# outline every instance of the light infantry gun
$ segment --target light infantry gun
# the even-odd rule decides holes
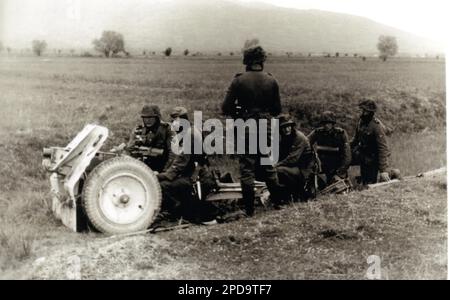
[[[43,149],[43,166],[50,174],[50,181],[52,200],[52,210],[56,218],[60,219],[64,225],[75,231],[81,231],[91,224],[99,231],[108,234],[126,234],[146,230],[152,225],[160,211],[162,199],[160,184],[155,174],[142,160],[146,157],[160,154],[160,150],[141,146],[137,146],[127,152],[124,144],[108,152],[99,151],[108,137],[108,128],[96,125],[86,125],[66,147],[52,147]],[[239,183],[222,183],[218,180],[216,186],[209,195],[201,195],[201,190],[196,191],[204,201],[217,201],[243,198]],[[257,183],[255,187],[256,193],[263,203],[267,197],[267,189],[264,183]]]

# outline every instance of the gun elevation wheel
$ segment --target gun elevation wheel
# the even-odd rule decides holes
[[[152,224],[160,209],[161,205],[161,189],[158,180],[151,169],[143,163],[130,157],[120,156],[105,161],[96,167],[89,175],[84,185],[82,195],[82,202],[87,216],[96,229],[107,234],[116,234],[134,232],[147,229]]]

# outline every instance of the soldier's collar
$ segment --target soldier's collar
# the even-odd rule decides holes
[[[251,65],[247,66],[246,70],[249,71],[263,71],[263,67],[262,66],[258,64],[253,64],[255,65]]]

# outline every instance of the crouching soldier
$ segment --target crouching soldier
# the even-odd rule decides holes
[[[318,128],[312,131],[308,137],[310,141],[311,146],[315,147],[319,159],[321,164],[322,173],[326,175],[327,184],[330,184],[334,182],[347,177],[347,172],[351,162],[351,153],[350,146],[347,134],[345,130],[335,126],[336,122],[336,118],[333,112],[329,111],[324,111],[321,116],[321,127]]]
[[[361,179],[361,183],[364,185],[377,183],[379,172],[381,181],[389,181],[390,179],[388,167],[388,158],[390,155],[383,124],[374,116],[377,109],[376,103],[372,100],[363,100],[359,105],[361,112],[360,119],[356,129],[355,135],[350,144],[351,145],[353,161],[354,164],[360,165]]]
[[[161,172],[168,161],[172,136],[172,132],[169,124],[162,121],[159,107],[155,105],[144,105],[141,112],[142,124],[138,125],[132,132],[126,148],[130,155],[134,157],[136,156],[143,157],[143,161],[154,171]]]
[[[207,211],[198,200],[194,199],[193,192],[193,178],[196,168],[196,163],[200,155],[194,154],[194,144],[202,142],[202,137],[200,132],[189,125],[189,127],[183,126],[189,124],[188,115],[188,111],[183,107],[176,107],[171,111],[172,127],[176,135],[172,139],[170,157],[163,171],[157,175],[161,187],[163,199],[163,210],[168,210],[175,218],[182,217],[190,221],[198,221],[207,222],[215,219],[211,215],[207,216],[199,216],[199,213]]]
[[[307,185],[311,176],[312,176],[314,167],[314,156],[308,138],[301,132],[295,128],[295,123],[289,115],[281,115],[279,118],[280,133],[279,162],[275,165],[277,172],[280,184],[286,188],[285,193],[287,194],[287,198],[292,197],[295,201],[296,199],[305,200],[309,197],[308,192],[309,188]]]

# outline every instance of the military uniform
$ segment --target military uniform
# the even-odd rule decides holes
[[[163,171],[157,175],[159,180],[163,196],[163,209],[170,211],[176,216],[182,216],[188,218],[188,219],[193,217],[195,213],[193,202],[193,177],[196,167],[195,163],[196,159],[192,148],[192,152],[188,153],[182,152],[178,154],[171,152],[170,157]],[[186,134],[194,139],[200,137],[192,129]],[[179,144],[182,150],[182,140]]]
[[[224,101],[222,105],[222,110],[223,114],[237,118],[249,119],[252,118],[259,119],[263,115],[265,117],[278,115],[281,111],[281,104],[278,84],[275,78],[269,73],[264,72],[261,70],[248,70],[247,72],[236,74],[228,90]]]
[[[136,146],[150,147],[149,154],[144,161],[152,170],[160,172],[162,171],[168,160],[170,151],[170,145],[173,134],[169,124],[164,122],[160,122],[150,128],[143,125],[139,125],[135,127],[130,136],[127,146],[128,150]]]
[[[197,140],[201,142],[202,137],[200,132],[193,127],[188,129],[184,138],[178,141],[174,136],[171,142],[179,145],[180,153],[175,153],[171,150],[169,159],[163,171],[157,175],[159,180],[163,196],[163,209],[168,210],[177,217],[181,216],[192,221],[196,221],[207,218],[208,220],[215,215],[215,211],[206,203],[194,198],[193,192],[194,176],[196,169],[196,162],[203,161],[202,154],[194,154],[194,146]],[[181,114],[187,114],[186,108],[176,107],[171,115],[174,118]],[[191,138],[191,148],[189,152],[183,146],[183,139],[185,138]]]
[[[337,175],[341,178],[347,177],[347,172],[351,162],[351,152],[348,137],[346,131],[343,129],[338,127],[334,127],[327,131],[324,127],[319,127],[311,132],[308,137],[312,146],[316,145],[316,151],[320,160],[321,170],[327,177],[327,182],[331,183],[333,177]]]
[[[390,154],[383,125],[377,118],[373,117],[371,119],[365,120],[361,119],[357,126],[355,135],[351,143],[353,162],[360,165],[362,184],[369,184],[376,183],[378,179],[378,173],[388,173],[388,158]],[[376,107],[374,102],[370,100],[365,100],[360,105],[361,109],[366,109],[375,113]]]
[[[308,138],[301,132],[292,126],[292,133],[288,136],[282,136],[280,142],[280,152],[279,161],[276,165],[276,168],[280,184],[284,187],[286,187],[285,194],[291,195],[296,199],[299,197],[303,199],[308,198],[307,191],[308,187],[306,185],[313,172],[314,164],[314,156]]]
[[[269,120],[267,134],[270,137],[270,119],[277,115],[281,112],[281,104],[278,84],[275,78],[269,73],[263,72],[263,63],[265,59],[264,50],[260,47],[249,49],[244,52],[244,64],[246,64],[246,73],[237,73],[228,89],[222,107],[222,114],[246,120],[254,118],[259,125],[258,119]],[[275,168],[269,165],[261,165],[260,161],[263,156],[258,148],[258,154],[245,154],[239,156],[242,192],[247,215],[253,215],[254,209],[254,196],[255,198],[254,185],[255,179],[260,179],[265,181],[271,194],[272,198],[277,198],[279,194],[279,187],[277,175]],[[244,138],[246,142],[249,141],[249,137],[254,134],[259,138],[259,128],[254,132],[246,132],[245,136],[240,138]]]

